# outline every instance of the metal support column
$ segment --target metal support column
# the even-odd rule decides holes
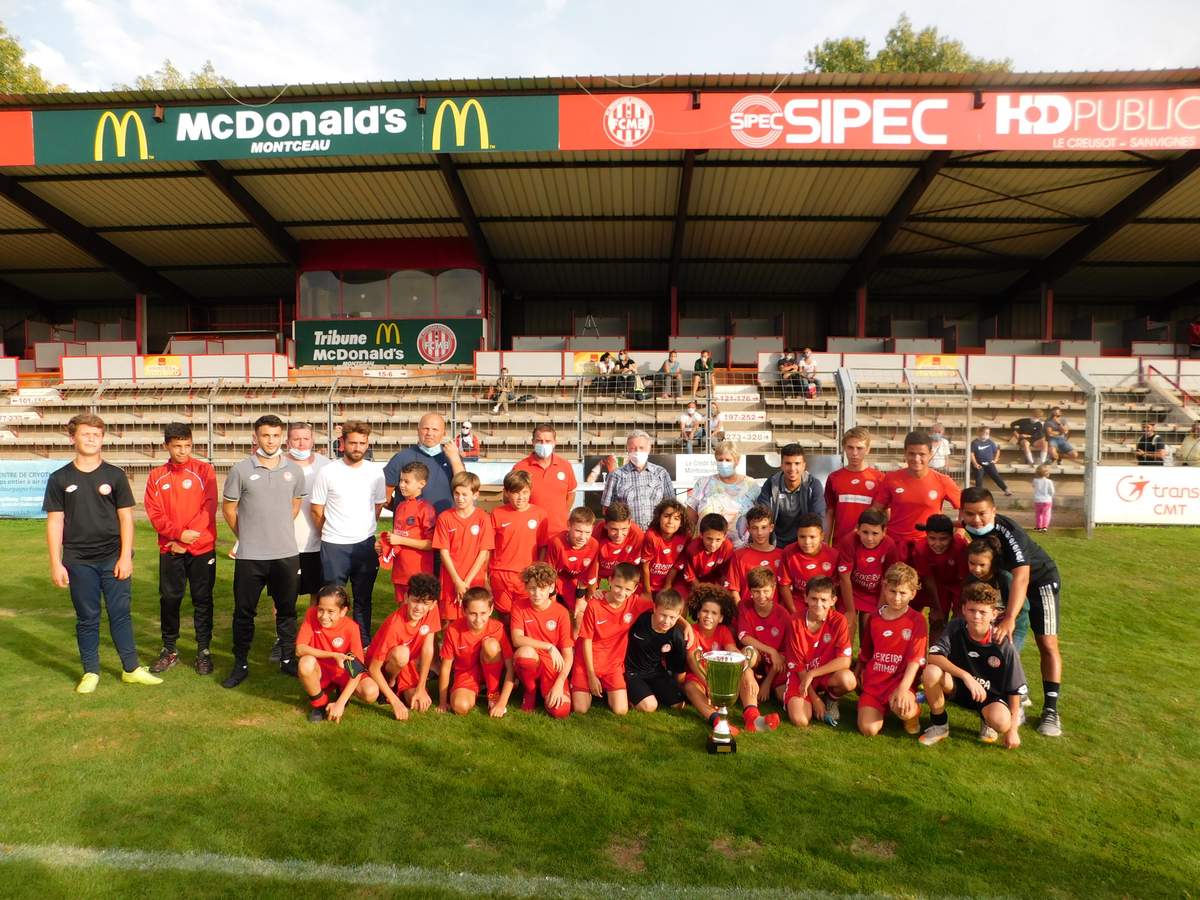
[[[854,381],[849,368],[839,367],[834,374],[834,378],[839,400],[837,420],[838,430],[837,439],[839,448],[846,432],[856,426],[856,395]]]
[[[1100,458],[1101,434],[1101,393],[1099,387],[1084,374],[1064,361],[1062,371],[1086,396],[1086,413],[1084,511],[1086,536],[1092,537],[1095,524],[1095,492],[1096,472]]]

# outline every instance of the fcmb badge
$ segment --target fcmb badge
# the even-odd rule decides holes
[[[424,327],[418,334],[416,344],[419,355],[427,362],[431,364],[440,364],[449,361],[454,355],[457,348],[457,340],[453,330],[449,327],[440,323],[434,323]]]

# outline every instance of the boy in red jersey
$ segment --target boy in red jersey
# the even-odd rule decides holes
[[[366,703],[373,703],[380,693],[374,680],[366,678],[360,629],[353,619],[348,617],[349,596],[342,586],[330,584],[318,591],[318,604],[309,608],[296,638],[296,653],[298,660],[298,677],[310,700],[309,722],[326,721],[340,722],[351,696],[357,696]],[[331,686],[339,689],[338,698],[330,704],[327,692]]]
[[[481,688],[486,689],[489,718],[500,718],[505,715],[513,687],[513,649],[501,621],[492,618],[493,600],[486,587],[471,587],[464,592],[462,600],[462,615],[446,628],[440,652],[439,691],[438,712],[452,711],[457,715],[466,715],[475,707]]]
[[[584,714],[589,710],[593,699],[606,696],[609,707],[617,716],[628,713],[628,697],[624,675],[625,656],[629,630],[640,615],[654,606],[650,600],[637,592],[642,578],[638,567],[630,563],[619,563],[613,571],[607,591],[594,596],[589,600],[579,635],[571,679],[573,709],[576,714]]]
[[[587,603],[597,586],[599,575],[599,543],[592,535],[596,515],[589,508],[581,506],[573,509],[569,515],[567,531],[551,537],[547,545],[545,560],[556,572],[556,593],[560,601],[571,611],[573,636],[577,637]]]
[[[814,512],[801,516],[797,522],[797,538],[795,543],[787,549],[783,562],[784,574],[792,586],[792,595],[800,599],[791,611],[794,615],[803,610],[803,599],[807,582],[814,577],[835,578],[837,573],[838,551],[825,543],[822,517]]]
[[[515,601],[527,597],[521,573],[535,561],[549,538],[546,512],[530,504],[531,484],[529,473],[519,470],[513,470],[506,474],[503,483],[505,504],[495,508],[491,514],[495,548],[490,561],[490,581],[497,614],[507,624]]]
[[[856,427],[847,430],[843,438],[844,467],[836,470],[828,476],[825,487],[826,515],[825,531],[832,545],[836,547],[843,538],[856,529],[859,515],[872,505],[875,491],[883,480],[882,472],[866,464],[871,438],[867,428]]]
[[[716,584],[736,593],[740,591],[733,544],[727,535],[728,523],[723,515],[711,512],[700,519],[697,537],[690,541],[687,547],[682,581],[686,584],[705,582]]]
[[[953,508],[959,508],[961,492],[959,485],[947,476],[930,468],[931,440],[927,433],[914,431],[906,435],[904,443],[906,468],[887,473],[875,491],[872,506],[888,512],[888,532],[907,559],[910,544],[923,538],[915,526],[924,523],[932,515],[941,512],[944,503],[948,501]]]
[[[435,528],[436,514],[433,506],[421,498],[429,477],[429,469],[424,463],[413,461],[402,466],[397,488],[401,498],[394,509],[391,529],[380,534],[379,549],[382,565],[391,565],[391,577],[397,604],[404,601],[411,578],[418,574],[432,574],[434,570],[434,554],[432,540]]]
[[[211,674],[213,666],[210,651],[213,616],[213,590],[216,574],[216,477],[212,464],[192,457],[192,430],[186,423],[170,423],[164,427],[164,446],[169,456],[168,462],[151,470],[145,488],[144,503],[147,516],[158,535],[160,608],[162,647],[158,658],[150,667],[150,673],[160,674],[178,663],[177,641],[180,629],[180,610],[185,589],[190,586],[197,651],[194,666],[197,674]]]
[[[407,720],[409,711],[427,711],[433,702],[425,687],[434,656],[435,636],[442,627],[437,605],[440,588],[438,580],[431,574],[417,572],[408,583],[405,602],[390,614],[372,640],[367,661],[369,675],[377,684],[381,694],[391,706],[397,720]]]
[[[777,580],[778,601],[790,612],[794,610],[790,581],[784,563],[787,551],[776,546],[771,538],[774,526],[769,510],[763,506],[755,505],[746,514],[748,545],[735,552],[735,566],[737,573],[737,583],[741,586],[740,596],[742,600],[749,600],[749,588],[746,580],[750,571],[759,567],[768,567],[775,573]]]
[[[523,687],[522,712],[534,712],[540,687],[546,712],[554,718],[567,718],[571,708],[567,682],[573,663],[573,653],[570,616],[564,606],[553,601],[556,578],[554,570],[545,562],[536,562],[521,572],[526,597],[517,601],[512,610],[511,625],[515,672]]]
[[[632,515],[628,506],[623,502],[615,501],[605,511],[603,521],[596,526],[594,534],[598,542],[599,577],[602,581],[610,578],[617,565],[625,563],[641,566],[641,552],[644,536],[642,531],[632,520]]]
[[[443,621],[453,621],[460,616],[464,596],[467,588],[486,586],[488,558],[495,545],[491,517],[475,506],[480,488],[480,479],[473,473],[464,471],[456,474],[451,481],[451,489],[453,508],[445,511],[437,517],[432,547],[440,552],[442,592],[439,602],[439,611]]]
[[[751,600],[742,601],[737,608],[737,637],[753,668],[758,692],[750,704],[744,704],[745,721],[748,731],[758,730],[759,706],[772,696],[772,690],[784,682],[785,662],[782,649],[791,620],[784,609],[775,602],[776,580],[774,575],[767,567],[758,567],[747,575]],[[778,725],[778,715],[773,720]]]
[[[926,535],[926,540],[916,544],[908,561],[917,572],[922,584],[922,589],[912,606],[919,610],[930,609],[929,620],[931,636],[937,638],[952,612],[958,611],[963,582],[968,574],[966,566],[966,548],[969,544],[962,535],[955,533],[954,524],[948,516],[937,514],[929,517],[925,524],[915,526]]]
[[[845,617],[836,610],[837,595],[833,579],[818,575],[808,581],[804,601],[806,610],[792,619],[784,649],[787,672],[784,685],[777,690],[792,724],[802,728],[814,719],[821,719],[835,728],[841,718],[837,699],[856,688],[856,679],[850,670],[852,658],[850,633]]]
[[[719,650],[740,651],[729,625],[736,621],[736,598],[730,591],[713,584],[701,583],[696,585],[690,596],[690,612],[695,620],[688,646],[688,671],[682,684],[685,696],[712,728],[717,720],[716,708],[709,702],[705,653]],[[752,667],[747,665],[743,673],[738,695],[744,707],[757,705],[758,684],[755,680]],[[736,736],[740,730],[730,724],[730,733]],[[779,716],[773,716],[777,726]],[[771,729],[769,720],[763,722]],[[764,720],[772,719],[770,714]]]
[[[646,530],[641,550],[643,571],[642,588],[647,596],[654,596],[660,590],[673,588],[674,583],[684,564],[684,552],[690,539],[686,507],[676,499],[668,498],[661,501],[654,510],[651,524]]]
[[[862,632],[859,660],[859,678],[858,729],[865,736],[875,736],[881,731],[888,710],[900,718],[907,733],[915,735],[920,731],[919,708],[914,691],[915,680],[925,661],[928,633],[924,616],[909,605],[920,589],[920,582],[914,569],[903,563],[895,563],[887,571],[882,579],[881,605],[876,612],[870,615]]]
[[[886,532],[886,515],[878,509],[868,508],[861,513],[857,529],[845,538],[838,547],[837,570],[841,588],[841,604],[853,638],[856,628],[861,631],[867,616],[878,609],[882,576],[892,564],[902,559],[898,549]]]

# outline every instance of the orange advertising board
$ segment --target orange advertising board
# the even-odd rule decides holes
[[[0,111],[0,167],[9,166],[26,166],[34,164],[34,151],[32,113],[26,109],[14,111]]]

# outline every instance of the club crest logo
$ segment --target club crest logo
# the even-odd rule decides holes
[[[912,637],[912,631],[908,628],[904,628],[901,633],[903,639],[908,640]]]
[[[551,619],[552,620],[547,621],[546,626],[547,630],[552,631],[556,630],[557,624],[555,620]]]
[[[473,524],[469,529],[471,534],[477,536],[480,532],[480,526],[477,524]]]
[[[531,518],[527,521],[527,525],[530,530],[535,530],[538,526],[538,520],[535,518]]]
[[[104,483],[98,486],[98,491],[101,495],[106,496],[110,495],[112,492],[112,486],[106,483]]]
[[[418,630],[418,633],[423,636],[428,634],[430,631],[430,627],[426,624],[422,624]]]
[[[344,643],[344,639],[339,636],[332,639],[331,643],[334,648],[338,648],[342,647]]]
[[[627,624],[632,621],[632,613],[625,613],[623,616],[623,621]]]
[[[993,668],[999,668],[1002,663],[1001,659],[995,656],[990,656],[988,659],[988,665]]]
[[[194,482],[190,479],[185,479],[181,486],[185,489],[190,489]]]
[[[565,472],[559,471],[556,476],[559,481],[565,481],[566,479]]]

